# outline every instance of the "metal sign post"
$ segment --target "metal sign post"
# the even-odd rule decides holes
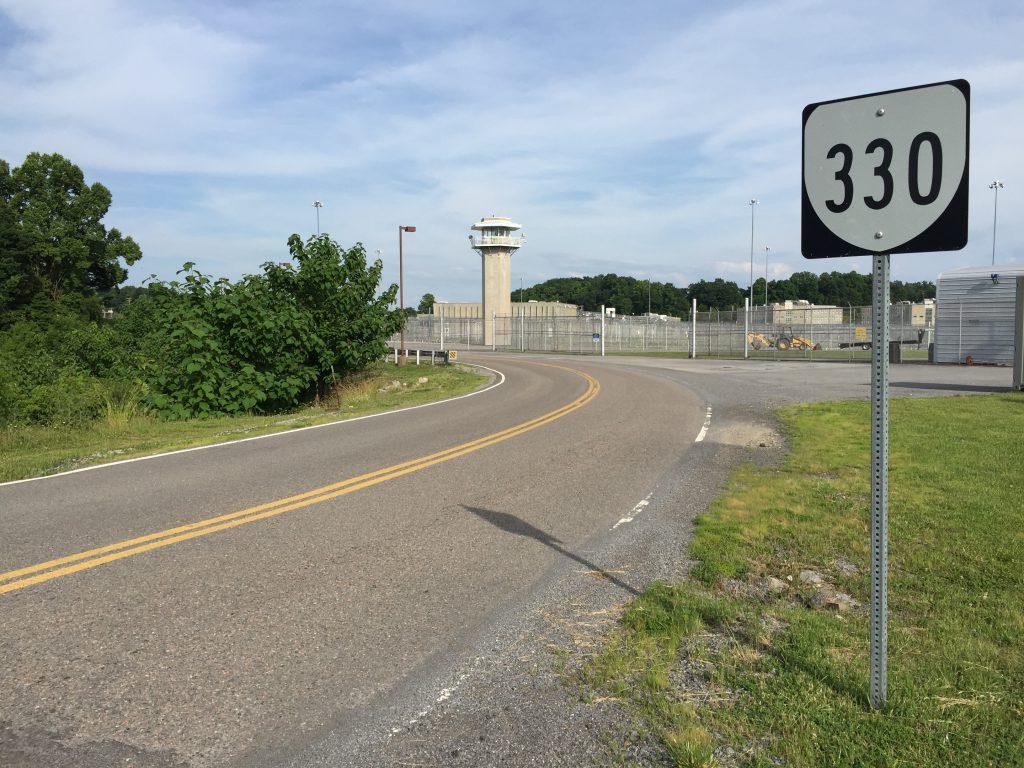
[[[884,708],[887,694],[888,392],[890,319],[889,310],[890,254],[958,250],[966,245],[968,234],[968,194],[970,85],[962,79],[807,105],[803,113],[801,250],[806,259],[869,255],[873,256],[871,416],[871,561],[869,698],[873,708]]]
[[[870,699],[873,706],[879,709],[885,706],[887,687],[887,570],[888,548],[887,536],[888,494],[888,430],[889,362],[888,351],[890,331],[889,303],[890,259],[888,254],[874,255],[872,290],[872,364],[871,387],[871,545],[870,644]]]

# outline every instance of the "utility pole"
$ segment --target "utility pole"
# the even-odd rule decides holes
[[[749,203],[751,210],[751,228],[750,251],[750,269],[748,287],[748,297],[752,296],[753,270],[754,238],[755,206],[759,204],[758,199],[751,199]]]
[[[996,237],[997,216],[998,204],[998,195],[999,189],[1003,188],[1004,184],[1000,180],[995,180],[989,185],[989,188],[994,190],[994,202],[993,225],[992,248],[992,265],[995,265]]]
[[[317,235],[319,238],[320,233],[319,210],[325,206],[321,201],[315,200],[312,205],[315,209],[316,213],[316,229]]]
[[[399,225],[399,240],[400,270],[400,290],[399,305],[402,315],[402,324],[400,332],[400,345],[402,352],[399,361],[399,365],[404,364],[405,357],[404,336],[404,329],[406,318],[404,301],[403,254],[403,234],[407,232],[411,233],[416,231],[416,227]]]

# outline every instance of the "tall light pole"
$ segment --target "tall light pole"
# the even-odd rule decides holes
[[[771,249],[768,245],[764,245],[765,257],[765,300],[764,304],[765,308],[765,323],[767,320],[768,291],[768,265],[769,253]]]
[[[316,220],[317,236],[321,235],[320,234],[320,230],[319,213],[320,209],[324,207],[324,205],[320,200],[315,200],[312,204],[316,211]]]
[[[998,202],[998,193],[999,189],[1003,188],[1004,184],[1000,180],[995,180],[988,186],[995,191],[994,200],[993,227],[992,246],[992,265],[995,264],[996,233]]]
[[[748,297],[752,297],[753,271],[754,243],[754,228],[755,206],[760,202],[756,199],[751,199],[749,203],[751,210],[751,229],[750,252],[750,271],[748,287]]]
[[[399,357],[399,365],[404,364],[405,353],[404,342],[404,328],[406,320],[404,300],[403,257],[403,234],[407,232],[411,233],[416,231],[416,226],[405,226],[399,225],[399,240],[400,270],[400,292],[399,303],[402,314],[402,324],[400,332],[400,340],[401,354]]]

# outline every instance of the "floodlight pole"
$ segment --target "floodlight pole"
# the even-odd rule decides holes
[[[402,315],[402,325],[400,331],[400,345],[402,352],[399,361],[399,365],[403,364],[405,359],[404,334],[404,330],[406,319],[404,302],[403,255],[403,234],[406,232],[415,232],[417,227],[399,225],[398,230],[399,235],[400,277],[399,287],[400,289],[399,304]]]
[[[992,265],[995,265],[996,237],[998,202],[998,195],[999,189],[1003,188],[1004,184],[1000,180],[995,180],[989,185],[989,188],[994,190],[993,232],[992,241]]]
[[[316,213],[316,218],[317,236],[319,237],[320,233],[319,210],[324,207],[322,201],[317,200],[312,204],[315,209]]]
[[[888,441],[889,358],[888,353],[890,324],[889,311],[890,258],[888,254],[880,254],[873,257],[872,306],[871,441],[871,542],[870,645],[870,702],[875,709],[884,709],[887,693],[887,583]]]
[[[754,233],[755,211],[755,207],[760,201],[756,199],[751,199],[749,203],[751,210],[751,228],[750,251],[750,267],[748,287],[748,296],[752,298],[753,271],[754,249]]]

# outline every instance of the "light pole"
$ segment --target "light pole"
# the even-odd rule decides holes
[[[749,203],[751,210],[751,230],[750,253],[750,268],[748,288],[748,297],[752,297],[753,269],[754,245],[754,228],[755,206],[760,202],[756,199],[751,199]]]
[[[764,245],[765,255],[765,301],[764,306],[765,324],[767,321],[768,290],[768,255],[771,249],[768,245]]]
[[[319,213],[320,209],[324,207],[324,205],[320,200],[315,200],[312,204],[316,211],[316,221],[317,235],[319,238],[320,232]]]
[[[405,353],[404,342],[404,328],[406,320],[404,301],[403,256],[403,234],[407,232],[411,233],[416,231],[416,226],[405,226],[399,225],[399,244],[400,266],[400,292],[399,303],[402,314],[402,324],[400,332],[400,340],[401,354],[399,358],[399,365],[404,364]]]
[[[998,193],[999,189],[1003,188],[1004,184],[1000,180],[995,180],[988,186],[995,191],[994,200],[993,227],[992,246],[992,265],[995,265],[996,231],[998,203]]]

